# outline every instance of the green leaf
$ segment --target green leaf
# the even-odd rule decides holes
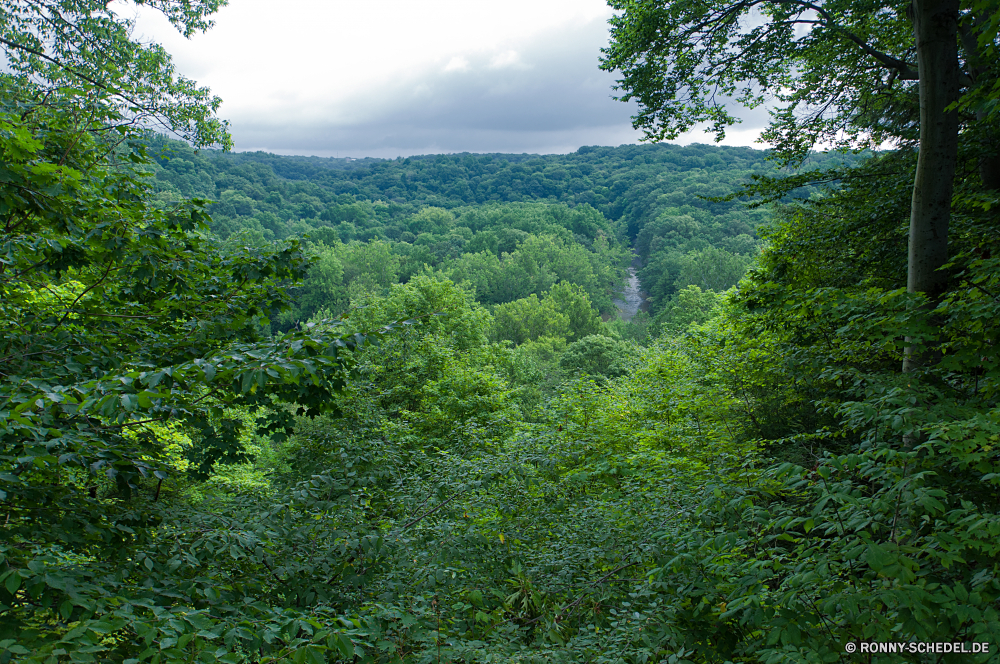
[[[354,653],[354,647],[353,643],[349,637],[342,633],[336,635],[336,644],[341,654],[345,658],[353,657]]]
[[[9,593],[13,594],[17,591],[21,584],[21,577],[17,570],[15,570],[8,573],[4,581],[4,586]]]
[[[885,551],[875,542],[869,542],[866,554],[866,560],[871,568],[877,572],[881,571],[891,560],[890,555]]]

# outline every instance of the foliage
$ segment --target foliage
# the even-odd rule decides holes
[[[348,319],[351,326],[359,330],[375,328],[407,315],[417,316],[424,321],[422,325],[406,328],[383,343],[362,353],[360,370],[369,383],[365,388],[381,409],[393,416],[407,411],[419,411],[424,400],[421,392],[425,385],[446,380],[447,368],[456,368],[455,362],[465,357],[460,363],[475,361],[486,340],[486,329],[490,321],[490,314],[475,305],[468,293],[451,282],[423,276],[392,287],[387,297],[374,299],[369,306],[351,312]]]
[[[638,347],[599,319],[583,285],[564,281],[489,310],[477,300],[478,286],[429,270],[392,285],[395,252],[387,242],[310,244],[319,266],[303,280],[299,297],[329,282],[338,294],[369,277],[373,286],[349,295],[356,306],[335,322],[318,319],[291,337],[255,341],[257,326],[248,314],[237,331],[199,336],[232,386],[211,396],[242,446],[257,416],[289,414],[295,435],[252,442],[260,456],[213,471],[208,482],[173,474],[156,500],[153,480],[138,480],[127,499],[110,479],[78,472],[80,487],[98,487],[86,504],[119,531],[114,556],[104,543],[53,542],[6,528],[26,546],[4,548],[2,645],[13,658],[41,661],[57,649],[118,659],[173,661],[528,661],[812,661],[842,656],[847,641],[996,641],[998,626],[996,465],[995,356],[997,269],[991,218],[970,204],[959,227],[966,251],[954,264],[957,287],[933,315],[944,324],[945,362],[903,382],[897,372],[905,337],[920,333],[902,315],[914,303],[898,290],[898,252],[874,239],[898,236],[894,223],[870,224],[871,207],[855,205],[865,188],[860,179],[814,203],[783,211],[755,267],[729,296],[683,287],[657,318],[667,333]],[[279,369],[300,340],[321,384],[322,343],[405,318],[417,319],[329,366],[346,383],[324,393],[319,417],[292,416],[280,400],[309,404],[308,392],[285,392]],[[50,317],[95,281],[77,266],[16,301],[20,310]],[[205,449],[212,443],[177,417],[146,428],[161,445],[159,467],[180,463],[179,449]],[[177,363],[172,398],[182,398],[205,376]],[[271,348],[242,392],[246,367],[226,352],[247,359]],[[194,251],[226,255],[227,246],[184,235]],[[425,222],[457,225],[455,212],[430,211]],[[520,232],[509,255],[547,236]],[[147,226],[171,213],[139,204]],[[291,299],[291,286],[274,281],[274,296]],[[100,300],[75,315],[107,312]],[[80,324],[79,334],[98,335],[100,326]],[[288,258],[304,276],[306,256]],[[488,244],[472,256],[497,256]]]
[[[711,290],[702,291],[697,285],[689,285],[678,292],[675,298],[671,300],[656,318],[656,323],[666,334],[675,334],[684,331],[693,325],[705,323],[720,312],[721,298],[718,294]]]
[[[332,244],[315,243],[309,248],[315,257],[299,287],[293,292],[294,304],[289,310],[279,315],[275,327],[280,330],[286,330],[300,322],[335,318],[346,311],[352,302],[358,305],[363,304],[371,295],[384,292],[397,281],[400,261],[386,242],[377,241],[368,243],[352,242],[345,245],[335,238]]]
[[[268,248],[224,248],[208,234],[204,201],[189,201],[167,208],[151,207],[148,181],[134,167],[115,164],[110,155],[143,166],[142,148],[124,152],[103,140],[101,115],[82,123],[74,111],[80,98],[67,92],[23,103],[0,116],[0,146],[4,171],[0,195],[5,223],[0,274],[0,307],[8,323],[0,340],[0,499],[4,509],[1,605],[5,652],[42,660],[61,654],[76,657],[116,649],[137,654],[156,640],[166,654],[205,650],[222,633],[259,618],[285,634],[280,611],[265,607],[225,620],[191,597],[176,604],[192,587],[181,577],[182,593],[128,579],[134,565],[152,571],[152,560],[140,553],[171,513],[160,500],[162,485],[182,467],[178,435],[192,476],[206,477],[217,464],[246,460],[241,422],[227,407],[268,407],[254,423],[278,438],[292,417],[280,404],[293,404],[302,415],[329,412],[351,369],[353,351],[368,342],[363,334],[349,335],[335,326],[265,340],[257,338],[259,323],[289,302],[288,284],[304,274],[305,260],[296,241]],[[213,645],[210,652],[232,658],[234,650]],[[323,647],[346,643],[320,637]],[[95,113],[105,107],[87,99]]]
[[[875,147],[895,139],[915,140],[917,67],[913,61],[914,33],[910,15],[894,2],[865,3],[842,0],[815,5],[777,0],[759,3],[703,2],[668,3],[621,0],[612,3],[618,12],[612,20],[612,44],[604,50],[602,69],[621,73],[618,85],[622,100],[638,99],[640,108],[632,123],[653,140],[671,139],[703,121],[721,140],[727,127],[739,122],[725,104],[728,98],[747,108],[757,108],[770,97],[779,103],[765,136],[784,160],[801,160],[818,141],[845,147]]]
[[[624,281],[621,240],[636,237],[635,247],[647,268],[639,273],[644,291],[649,292],[654,313],[675,294],[680,256],[712,246],[747,258],[756,252],[755,230],[770,218],[767,209],[748,209],[725,196],[742,192],[741,185],[750,175],[777,174],[766,153],[748,149],[705,146],[622,146],[618,148],[585,147],[570,155],[437,155],[396,160],[283,157],[266,154],[196,153],[183,145],[152,136],[149,147],[158,157],[155,177],[162,201],[197,196],[219,201],[213,208],[213,230],[222,237],[254,235],[259,242],[305,234],[322,243],[387,240],[401,259],[399,278],[403,282],[429,265],[457,282],[470,281],[484,304],[499,304],[546,291],[551,284],[552,266],[534,272],[531,261],[547,265],[553,252],[536,244],[530,255],[504,260],[504,254],[515,254],[530,235],[558,237],[556,278],[582,285],[602,313],[613,313],[611,297]],[[809,171],[855,162],[853,156],[833,153],[809,155],[801,167]],[[818,191],[806,178],[796,196],[806,197]],[[574,251],[576,244],[588,249],[589,255]],[[598,239],[602,234],[609,244],[603,248]]]
[[[176,72],[169,54],[159,44],[133,39],[134,20],[115,12],[108,2],[97,0],[15,0],[0,7],[0,44],[6,55],[6,66],[2,78],[6,91],[20,90],[28,98],[39,99],[48,94],[73,97],[77,120],[99,122],[101,117],[109,126],[152,125],[191,140],[198,146],[218,145],[232,146],[227,124],[213,117],[222,100]],[[160,11],[186,38],[209,28],[214,24],[210,18],[226,0],[201,0],[179,3],[168,0],[139,0],[138,4]],[[97,98],[101,100],[99,109],[87,103]]]
[[[700,146],[593,149],[558,157],[447,156],[355,162],[198,153],[155,137],[106,133],[104,121],[123,118],[116,101],[63,89],[43,98],[10,87],[0,119],[0,312],[7,321],[0,344],[0,662],[690,662],[931,661],[911,653],[845,654],[845,643],[1000,641],[1000,413],[997,409],[1000,258],[995,197],[977,177],[983,151],[966,139],[955,197],[950,290],[936,303],[903,291],[907,208],[915,154],[903,151],[871,157],[830,189],[790,205],[786,182],[760,179],[755,186],[783,206],[751,213],[695,194],[725,194],[758,153]],[[653,313],[601,322],[623,273],[626,239],[632,237]],[[903,349],[924,346],[938,360],[901,375]],[[214,4],[161,5],[192,26]],[[143,144],[155,147],[157,166],[146,163]],[[217,202],[183,198],[197,189]],[[991,662],[996,652],[961,659]]]
[[[428,155],[399,160],[285,157],[262,153],[196,152],[179,143],[150,136],[150,152],[158,157],[156,180],[162,197],[202,197],[221,201],[223,192],[239,193],[252,203],[242,211],[219,204],[215,226],[222,236],[248,225],[271,231],[278,240],[298,228],[348,233],[353,226],[355,237],[341,237],[342,241],[377,237],[410,242],[419,234],[446,235],[443,225],[410,228],[409,218],[427,206],[447,209],[457,216],[454,226],[465,226],[476,232],[493,231],[472,249],[511,252],[517,231],[553,234],[557,226],[591,240],[599,227],[610,238],[618,236],[618,226],[598,219],[595,210],[612,222],[623,222],[630,238],[665,208],[687,207],[723,235],[749,233],[765,215],[761,212],[746,212],[737,203],[704,201],[697,196],[719,196],[736,191],[750,173],[772,172],[764,152],[751,149],[707,146],[652,146],[586,147],[568,155]],[[813,165],[842,162],[843,156],[814,155],[808,163]],[[551,204],[548,210],[530,205],[531,201]]]
[[[569,373],[577,372],[595,377],[616,377],[628,373],[628,362],[630,347],[621,342],[602,335],[589,335],[569,345],[560,359],[560,366]]]
[[[575,341],[599,331],[601,322],[588,297],[583,287],[571,281],[564,280],[552,287],[545,298],[552,300],[559,312],[567,316],[569,321],[567,341]]]
[[[405,417],[411,420],[413,432],[427,445],[464,452],[471,448],[486,445],[497,446],[508,436],[516,425],[519,415],[511,388],[494,365],[500,362],[501,358],[491,358],[488,353],[479,352],[448,358],[442,368],[440,379],[428,381],[420,390],[419,413],[406,413]]]
[[[681,257],[679,274],[676,282],[678,289],[692,285],[700,286],[705,290],[721,292],[737,284],[750,265],[750,257],[746,255],[733,254],[725,250],[712,247],[701,251],[691,252]]]

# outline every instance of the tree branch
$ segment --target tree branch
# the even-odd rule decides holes
[[[587,585],[594,586],[607,581],[611,577],[619,572],[639,564],[639,560],[621,565],[599,579]],[[590,594],[589,592],[582,595],[572,602],[561,608],[557,613],[558,615],[567,611],[580,604]],[[539,616],[525,623],[526,624],[531,624],[539,620],[544,616]]]
[[[70,305],[70,308],[74,306],[89,292],[101,284],[108,276],[114,264],[114,261],[109,261],[107,268],[99,280],[92,284],[82,291]],[[54,330],[62,326],[70,315],[72,311],[68,308],[61,320],[57,323],[53,329]]]
[[[0,37],[0,44],[3,44],[13,49],[24,51],[41,58],[49,62],[79,78],[94,85],[98,88],[117,96],[132,104],[137,108],[155,115],[155,110],[139,102],[120,91],[105,84],[64,64],[57,59],[47,55],[42,52],[24,45]]]
[[[465,491],[461,491],[456,493],[433,508],[425,512],[404,525],[393,537],[397,536],[426,517],[432,514],[451,502],[459,496],[464,495]]]

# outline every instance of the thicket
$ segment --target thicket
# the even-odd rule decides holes
[[[469,240],[457,227],[493,234],[497,242],[404,276],[389,239],[252,242],[213,234],[206,200],[165,200],[144,136],[131,133],[133,107],[105,89],[7,75],[0,115],[0,212],[4,225],[0,285],[0,660],[142,662],[645,662],[994,661],[1000,637],[1000,417],[996,342],[1000,317],[1000,262],[996,192],[981,186],[977,135],[965,133],[953,217],[949,291],[936,303],[905,290],[908,201],[916,155],[909,149],[878,156],[838,175],[839,185],[807,200],[774,208],[763,249],[737,287],[723,296],[689,284],[664,305],[671,317],[657,337],[635,344],[637,325],[599,319],[588,284],[561,277],[529,284],[524,296],[483,300],[493,266],[542,264],[555,276],[564,252],[578,269],[614,266],[615,220],[594,206],[520,202],[486,206],[421,206],[408,216]],[[849,654],[844,644],[862,642],[988,642],[992,653],[975,655]],[[332,290],[311,320],[275,333],[282,312],[301,310],[324,277]],[[174,3],[162,3],[183,26],[203,19]],[[905,350],[933,360],[902,374]],[[157,59],[133,70],[163,73]],[[353,304],[339,319],[322,311]],[[503,218],[539,226],[509,229]]]

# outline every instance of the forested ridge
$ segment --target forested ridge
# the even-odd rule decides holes
[[[756,76],[791,102],[835,95],[833,117],[777,113],[768,135],[775,150],[662,145],[583,148],[571,155],[435,155],[395,160],[306,158],[220,152],[232,144],[211,92],[178,75],[159,45],[132,40],[131,23],[95,0],[31,1],[0,7],[0,40],[10,66],[0,76],[0,330],[0,662],[672,662],[993,662],[1000,651],[1000,389],[996,340],[1000,325],[1000,189],[992,178],[997,142],[997,11],[981,1],[954,8],[966,27],[954,97],[954,150],[919,133],[934,105],[917,103],[917,86],[938,85],[908,63],[925,45],[903,11],[870,24],[871,6],[837,0],[815,12],[774,0],[760,25],[741,33],[720,1],[706,13],[685,3],[619,2],[604,66],[620,71],[619,93],[641,99],[636,125],[658,141],[694,122],[729,123],[725,111],[702,100],[689,37],[716,30],[699,52],[716,76]],[[185,33],[207,29],[220,2],[149,1]],[[649,311],[623,321],[614,305],[635,260]],[[920,188],[931,150],[954,172],[944,193]],[[745,67],[734,73],[713,63],[725,38],[743,50]],[[795,19],[817,24],[807,38],[793,40],[784,32]],[[859,152],[809,152],[823,138]],[[864,88],[873,65],[896,72]],[[690,66],[648,72],[669,55]],[[963,652],[925,649],[933,643],[961,644]],[[687,84],[683,104],[669,94]]]
[[[468,154],[415,156],[397,160],[286,157],[264,153],[197,153],[182,143],[155,141],[163,170],[156,173],[165,191],[188,197],[203,196],[222,201],[217,216],[227,219],[249,216],[237,210],[253,206],[256,214],[271,212],[281,221],[319,219],[330,222],[353,221],[331,204],[344,204],[335,198],[345,195],[358,200],[448,208],[496,202],[543,201],[571,205],[589,204],[610,219],[625,219],[627,230],[633,237],[645,221],[658,210],[670,207],[694,206],[725,218],[726,213],[754,217],[737,202],[710,202],[699,197],[728,195],[752,174],[773,171],[764,150],[713,146],[629,145],[614,148],[587,146],[570,155]],[[307,227],[269,228],[279,239],[284,232],[302,232]],[[822,163],[823,155],[816,155],[811,162]],[[389,215],[403,211],[390,207]],[[281,197],[266,200],[274,192]]]
[[[750,209],[737,200],[722,200],[738,192],[752,177],[780,172],[763,151],[746,148],[659,145],[582,148],[571,155],[431,155],[392,160],[285,157],[264,153],[197,152],[182,143],[152,136],[147,142],[154,158],[155,196],[165,203],[198,196],[211,200],[212,230],[222,239],[237,234],[243,241],[264,242],[303,235],[325,244],[382,241],[398,259],[396,278],[404,282],[424,266],[449,272],[456,282],[462,281],[469,259],[460,260],[455,277],[455,259],[488,249],[499,258],[515,251],[525,240],[518,232],[547,235],[559,226],[574,233],[564,240],[591,247],[598,231],[613,245],[632,246],[645,267],[639,276],[654,317],[680,288],[690,284],[720,292],[737,283],[758,248],[757,228],[769,218],[767,209]],[[613,313],[611,297],[624,286],[621,273],[598,277],[600,288],[581,275],[563,279],[586,287],[592,301],[605,315]],[[850,153],[812,154],[794,170],[829,169],[858,160]],[[517,299],[519,290],[480,284],[478,299],[489,305]],[[312,315],[319,305],[313,303],[286,316],[286,320]],[[793,191],[794,198],[808,198],[817,188],[808,184]],[[621,267],[617,256],[605,268]],[[507,282],[525,279],[519,275],[503,278]]]

